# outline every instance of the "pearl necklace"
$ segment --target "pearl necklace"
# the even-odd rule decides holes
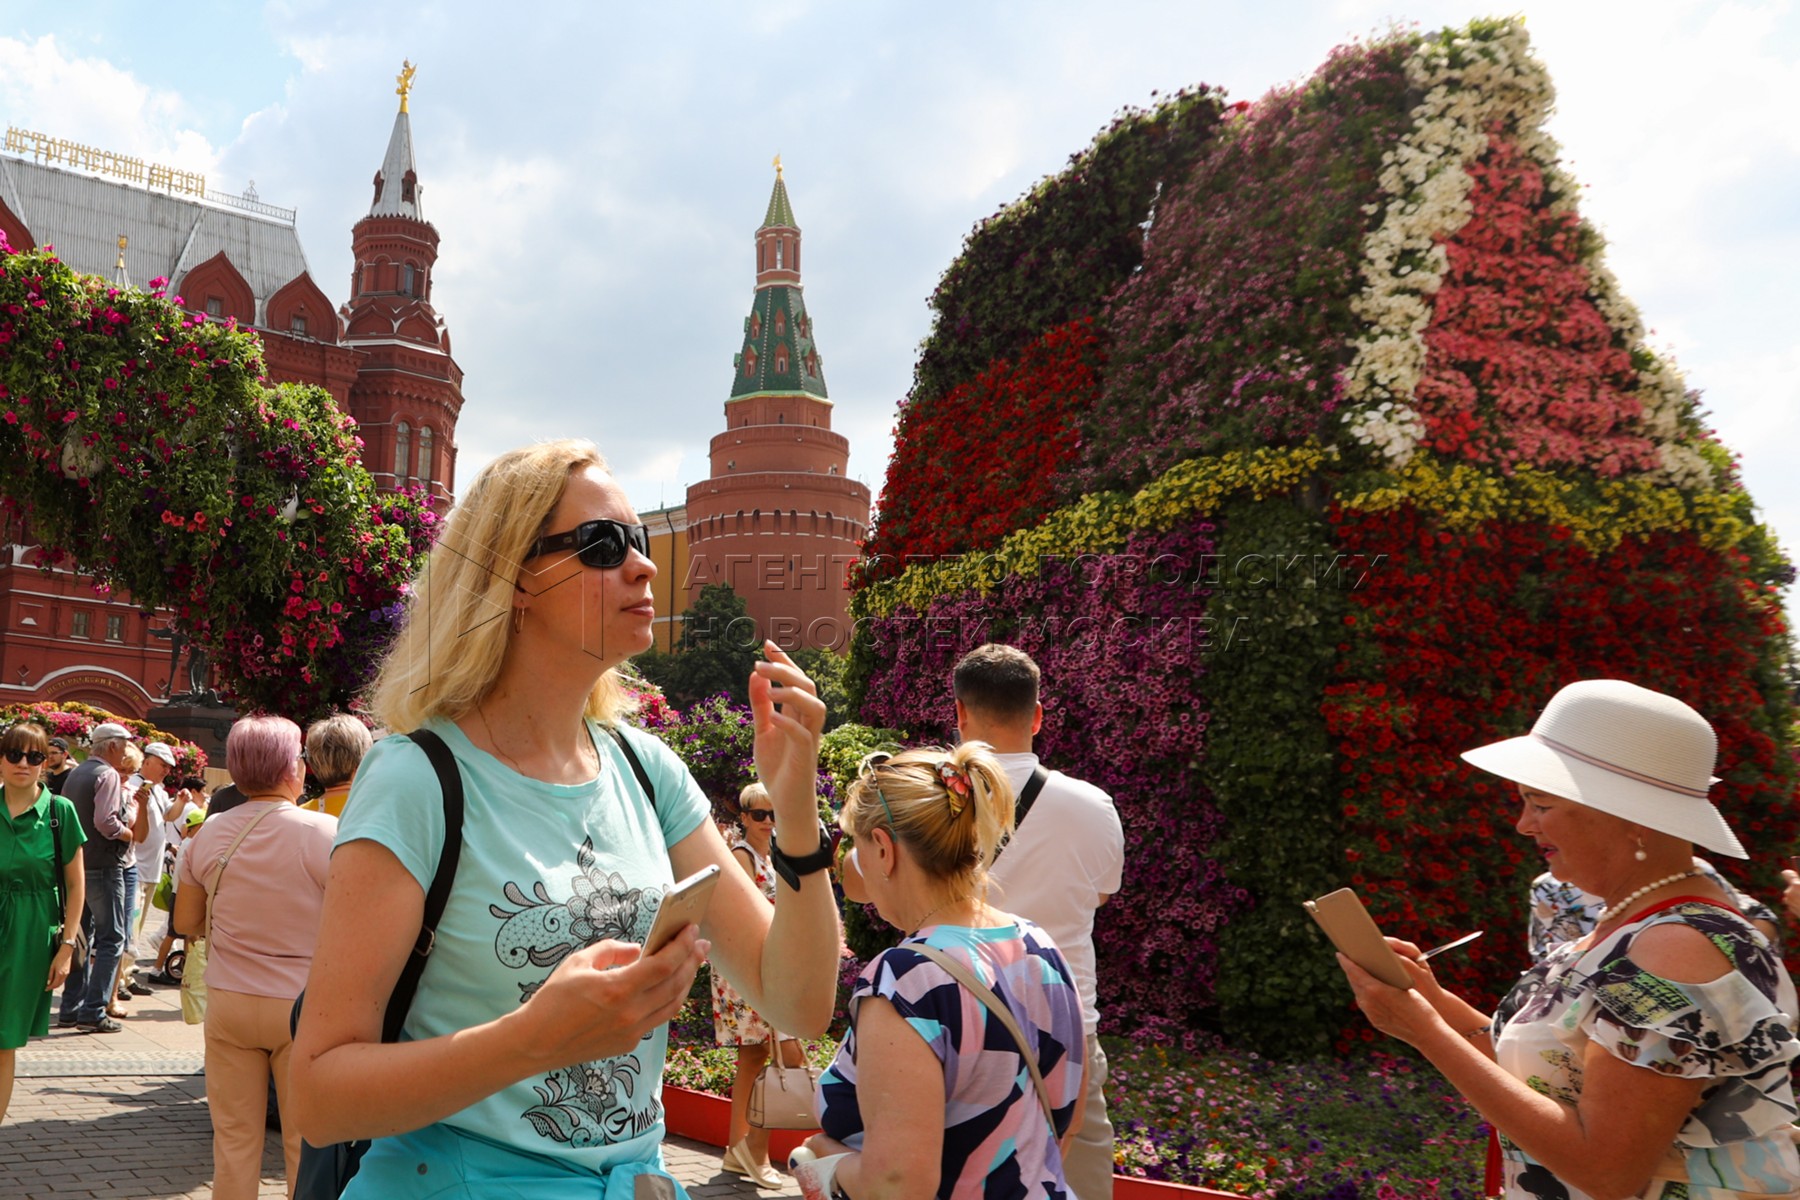
[[[1599,920],[1604,921],[1614,912],[1629,912],[1631,905],[1640,898],[1663,887],[1691,877],[1697,877],[1702,873],[1695,868],[1683,872],[1674,874],[1646,885],[1634,891],[1617,904],[1604,906],[1599,914]]]

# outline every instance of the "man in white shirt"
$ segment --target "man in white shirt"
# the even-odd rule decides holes
[[[1027,654],[1013,647],[990,643],[969,652],[958,662],[953,677],[959,735],[963,741],[984,741],[993,747],[1019,799],[1019,826],[990,870],[997,906],[1033,921],[1051,936],[1069,964],[1082,1000],[1087,1055],[1086,1094],[1080,1109],[1081,1125],[1065,1159],[1065,1177],[1077,1200],[1111,1200],[1113,1171],[1113,1131],[1105,1104],[1106,1059],[1097,1039],[1096,956],[1092,936],[1095,910],[1120,888],[1124,845],[1121,823],[1111,797],[1093,785],[1041,767],[1032,745],[1042,721],[1039,668]]]

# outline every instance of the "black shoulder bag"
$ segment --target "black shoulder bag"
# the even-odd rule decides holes
[[[460,859],[464,813],[464,796],[461,776],[453,755],[439,736],[422,728],[407,736],[425,752],[436,773],[442,790],[446,834],[430,888],[426,894],[421,929],[389,1000],[384,1014],[382,1042],[397,1042],[434,943],[436,927],[442,918]],[[368,1138],[316,1147],[303,1140],[295,1186],[295,1200],[337,1200],[360,1167],[360,1161],[372,1143]],[[290,1032],[296,1032],[305,992],[296,998],[290,1019]]]
[[[423,728],[407,736],[425,752],[437,774],[443,795],[446,837],[425,903],[420,934],[392,993],[384,1015],[382,1042],[397,1042],[435,939],[435,931],[446,907],[460,858],[464,817],[464,799],[461,775],[451,752],[439,736]],[[360,1167],[360,1161],[372,1143],[369,1138],[317,1147],[303,1141],[295,1186],[295,1200],[337,1200]],[[620,748],[654,810],[655,793],[643,765],[620,730],[609,726],[606,730]],[[305,992],[296,998],[290,1019],[290,1033],[296,1032]]]

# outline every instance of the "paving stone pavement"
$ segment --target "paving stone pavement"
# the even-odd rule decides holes
[[[50,1037],[34,1041],[17,1053],[17,1082],[0,1134],[0,1200],[212,1200],[211,1133],[202,1069],[202,1029],[182,1022],[177,991],[160,988],[126,1006],[131,1015],[121,1033],[85,1035],[53,1029]],[[720,1172],[718,1148],[673,1136],[663,1143],[667,1167],[696,1200],[798,1197],[798,1188],[762,1192],[737,1176]],[[270,1132],[265,1143],[260,1198],[286,1197],[279,1135]]]

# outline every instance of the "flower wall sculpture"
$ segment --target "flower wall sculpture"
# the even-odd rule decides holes
[[[357,458],[355,424],[318,388],[268,384],[255,337],[183,310],[155,288],[148,294],[75,274],[48,249],[11,255],[0,240],[0,450],[14,466],[0,483],[0,507],[25,521],[52,561],[67,560],[145,607],[168,607],[182,630],[209,651],[226,693],[240,704],[305,719],[347,704],[365,683],[393,633],[409,583],[430,541],[435,518],[415,494],[380,495]]]
[[[1138,263],[1042,279],[1016,308],[943,304],[905,407],[868,557],[855,573],[853,679],[866,720],[940,737],[950,729],[949,670],[963,651],[990,639],[1020,644],[1045,668],[1045,759],[1112,792],[1129,839],[1123,892],[1097,914],[1102,1009],[1116,1031],[1217,1030],[1260,1048],[1296,1053],[1326,1046],[1349,1030],[1349,993],[1299,902],[1341,885],[1357,885],[1389,933],[1433,941],[1481,927],[1494,934],[1444,969],[1474,995],[1496,995],[1522,966],[1526,884],[1541,867],[1514,833],[1507,790],[1459,763],[1462,748],[1522,731],[1556,688],[1579,677],[1618,676],[1685,696],[1721,731],[1720,806],[1759,845],[1788,847],[1799,835],[1785,628],[1775,587],[1793,578],[1674,365],[1645,347],[1643,321],[1620,292],[1542,124],[1554,92],[1518,21],[1483,21],[1435,34],[1402,33],[1336,50],[1311,80],[1226,109],[1204,91],[1209,116],[1131,192],[1141,210],[1095,209],[1144,232]],[[945,284],[1000,279],[1011,262],[1068,262],[1070,224],[1012,220],[1004,211],[971,235]],[[1079,202],[1092,152],[1021,203]],[[1771,859],[1726,869],[1754,891],[1776,891]],[[1147,119],[1107,131],[1111,154],[1163,124]]]

